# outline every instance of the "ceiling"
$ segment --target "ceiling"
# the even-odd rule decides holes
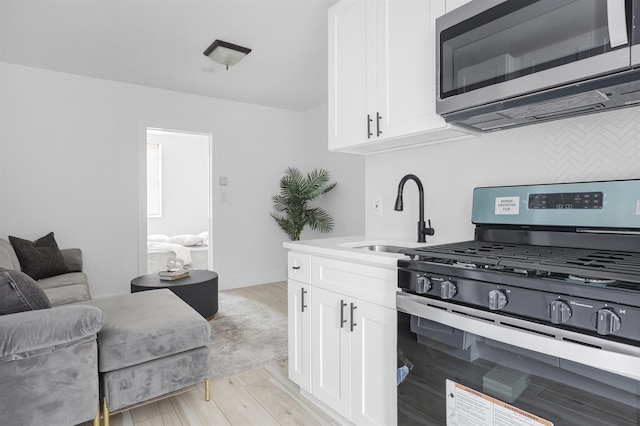
[[[0,60],[5,62],[206,96],[301,111],[323,104],[327,101],[327,9],[338,0],[4,0],[0,0]],[[202,52],[216,39],[251,48],[252,52],[229,70],[205,57]]]

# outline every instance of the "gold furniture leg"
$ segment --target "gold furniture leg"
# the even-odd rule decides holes
[[[98,408],[97,411],[96,416],[94,419],[93,425],[95,426],[99,426],[100,424],[100,404],[98,404]]]
[[[109,412],[107,407],[106,398],[104,398],[103,401],[103,414],[104,420],[103,425],[105,426],[109,426]]]
[[[211,380],[207,379],[205,381],[205,401],[210,401],[210,381]],[[107,426],[109,425],[104,425]]]

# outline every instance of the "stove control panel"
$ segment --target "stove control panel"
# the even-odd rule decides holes
[[[531,209],[599,209],[603,208],[603,192],[582,192],[580,193],[538,193],[529,195],[528,206]]]
[[[404,291],[417,294],[424,297],[477,308],[500,314],[544,323],[612,339],[629,339],[640,342],[640,318],[640,308],[631,306],[579,297],[536,289],[525,288],[513,285],[499,284],[455,276],[398,268],[398,286]],[[566,290],[571,291],[570,285]]]

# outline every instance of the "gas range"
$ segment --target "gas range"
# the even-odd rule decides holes
[[[474,191],[472,222],[476,225],[474,240],[470,241],[404,250],[409,259],[398,260],[398,283],[403,292],[433,301],[432,306],[455,311],[480,320],[506,322],[509,318],[518,328],[559,339],[600,348],[616,347],[615,351],[639,353],[640,337],[640,180],[617,181],[479,188]],[[632,351],[625,351],[623,346],[634,346]]]

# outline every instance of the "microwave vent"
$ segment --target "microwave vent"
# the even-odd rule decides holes
[[[473,125],[485,125],[490,124],[502,121],[506,118],[496,113],[489,113],[491,114],[486,114],[478,116],[466,121],[466,124]]]
[[[620,86],[615,89],[616,91],[619,95],[623,95],[633,93],[640,91],[640,82],[630,82],[632,83],[625,84]]]
[[[501,113],[506,117],[513,119],[520,119],[532,117],[538,117],[549,116],[561,112],[579,109],[583,109],[584,107],[596,105],[609,100],[607,96],[599,91],[595,90],[574,96],[562,98],[561,99],[513,108]]]

